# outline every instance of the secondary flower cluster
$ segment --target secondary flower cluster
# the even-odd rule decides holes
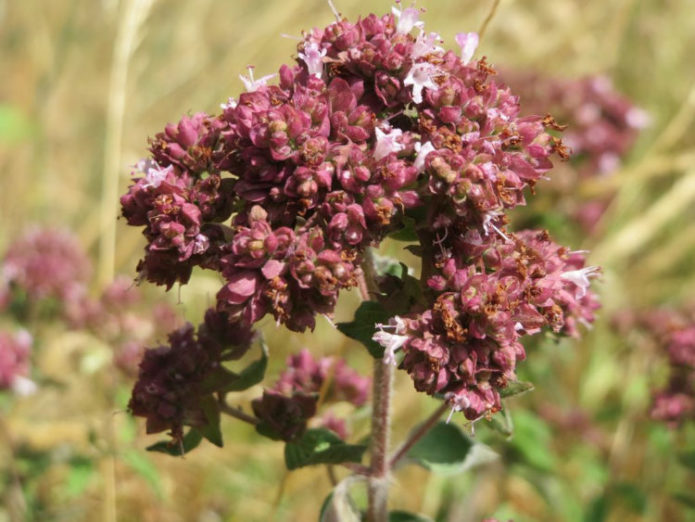
[[[581,179],[610,175],[620,168],[642,129],[650,123],[648,115],[615,89],[609,78],[601,75],[572,79],[561,79],[523,71],[505,70],[502,74],[503,79],[520,96],[522,113],[527,114],[549,111],[556,119],[567,127],[563,134],[563,140],[572,150],[570,165],[561,173],[560,180],[547,193],[552,194],[557,208],[563,209],[579,222],[586,231],[592,231],[610,203],[611,197],[604,196],[581,202],[577,198],[577,186]],[[563,196],[558,206],[557,202],[559,196]]]
[[[152,304],[146,301],[139,288],[135,287],[132,279],[124,276],[119,276],[106,287],[96,299],[88,296],[70,304],[66,311],[68,325],[74,329],[85,329],[111,346],[114,351],[114,361],[117,367],[127,375],[133,377],[137,376],[139,364],[148,343],[165,338],[167,333],[180,326],[181,321],[175,310],[167,303]]]
[[[15,334],[11,334],[4,331],[0,331],[0,390],[10,389],[16,393],[22,395],[30,393],[35,389],[35,384],[28,378],[30,369],[30,359],[31,349],[33,342],[31,335],[23,329]]]
[[[371,380],[348,367],[343,359],[332,357],[324,357],[316,360],[308,350],[304,349],[297,354],[288,357],[286,364],[287,368],[279,377],[276,383],[271,389],[264,392],[263,397],[253,401],[252,405],[255,415],[264,423],[282,440],[292,440],[303,432],[309,419],[315,415],[319,394],[323,393],[321,404],[325,405],[341,401],[345,401],[359,407],[366,403],[371,385]],[[334,416],[331,412],[327,412],[317,419],[316,425],[328,428],[344,439],[349,435],[344,419]]]
[[[433,394],[443,394],[456,411],[462,411],[468,419],[476,419],[487,412],[494,412],[501,408],[499,390],[515,377],[516,362],[525,358],[525,352],[520,340],[524,335],[536,334],[545,326],[557,333],[577,336],[577,322],[590,323],[598,303],[594,295],[588,291],[589,279],[598,270],[594,267],[585,267],[582,253],[569,251],[552,242],[545,232],[524,231],[501,238],[494,238],[483,246],[480,235],[474,234],[457,242],[445,259],[442,252],[435,257],[440,268],[426,282],[436,296],[430,308],[419,314],[397,317],[373,337],[387,349],[386,361],[395,361],[393,351],[402,349],[404,356],[400,366],[411,375],[418,390]],[[482,255],[474,253],[481,248],[486,248]]]
[[[49,303],[53,306],[42,308],[42,320],[59,320],[70,329],[85,329],[114,348],[114,359],[118,367],[130,376],[137,375],[137,368],[145,346],[157,339],[162,338],[179,324],[176,312],[169,305],[160,303],[152,306],[144,299],[141,291],[135,287],[131,278],[119,276],[95,298],[89,294],[87,285],[92,268],[90,260],[76,237],[67,230],[58,230],[46,227],[34,226],[22,234],[9,246],[0,266],[0,312],[9,307],[9,311],[15,315],[14,319],[21,323],[28,312],[25,308]]]
[[[695,325],[691,324],[687,327],[672,332],[666,340],[666,347],[670,369],[670,373],[667,386],[656,393],[652,410],[652,417],[676,425],[688,420],[695,420]]]
[[[652,417],[675,427],[687,421],[695,421],[695,308],[692,304],[677,310],[665,308],[639,312],[628,312],[619,317],[616,324],[620,331],[639,330],[654,344],[658,357],[668,362],[668,377],[666,385],[654,392],[651,413]]]
[[[70,304],[79,301],[86,293],[86,283],[90,277],[91,264],[76,238],[67,231],[40,227],[33,227],[21,234],[8,248],[0,266],[0,310],[14,299],[13,293],[16,289],[21,292],[29,303],[35,303],[47,299],[52,299],[62,304]]]
[[[253,335],[249,329],[241,327],[239,323],[230,323],[223,314],[210,310],[196,332],[191,324],[187,324],[171,333],[168,338],[168,344],[146,350],[140,365],[139,379],[134,387],[128,407],[134,415],[147,417],[146,427],[148,434],[169,430],[175,439],[181,440],[184,425],[198,427],[206,425],[208,420],[205,413],[204,402],[211,399],[217,385],[216,375],[224,370],[220,367],[223,361],[237,360],[245,354],[250,346]]]
[[[585,268],[583,255],[560,248],[542,234],[505,232],[506,211],[525,202],[525,195],[551,168],[550,154],[567,155],[562,141],[545,131],[557,126],[551,117],[519,117],[518,97],[493,80],[495,72],[484,59],[472,60],[478,41],[475,33],[458,34],[459,54],[442,49],[439,34],[424,32],[417,8],[408,8],[379,17],[373,14],[352,23],[344,19],[308,33],[298,46],[297,64],[280,67],[277,86],[268,84],[270,78],[241,77],[248,91],[224,104],[220,115],[196,114],[168,127],[151,141],[151,157],[138,164],[133,184],[121,199],[123,214],[130,225],[143,226],[148,245],[138,269],[142,278],[164,286],[187,282],[195,265],[220,272],[226,282],[217,294],[216,309],[247,329],[268,313],[292,330],[314,328],[315,314],[331,314],[340,290],[355,287],[362,276],[363,252],[393,232],[412,227],[419,238],[426,292],[431,306],[395,326],[402,337],[407,330],[409,356],[404,363],[419,388],[432,393],[445,390],[451,403],[471,417],[499,407],[498,391],[512,375],[516,360],[524,356],[518,337],[546,326],[575,335],[577,320],[591,320],[596,301],[586,288],[595,268]]]

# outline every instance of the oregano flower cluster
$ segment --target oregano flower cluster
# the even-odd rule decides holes
[[[588,284],[599,269],[585,266],[585,255],[557,245],[542,231],[508,231],[506,212],[519,205],[552,168],[551,155],[567,156],[551,116],[519,117],[519,99],[495,78],[495,71],[484,58],[473,59],[479,37],[474,32],[457,35],[458,51],[444,50],[439,34],[425,31],[416,8],[395,9],[381,17],[372,14],[353,23],[344,19],[305,34],[298,46],[296,63],[282,66],[276,76],[242,77],[247,92],[228,100],[217,115],[198,113],[169,126],[150,141],[150,157],[138,163],[132,185],[121,199],[123,215],[130,225],[143,227],[147,245],[138,267],[140,278],[168,287],[188,282],[194,266],[216,271],[225,279],[216,297],[215,312],[240,331],[248,331],[267,314],[294,332],[314,328],[317,314],[331,315],[340,291],[364,284],[367,250],[392,235],[411,242],[409,249],[422,259],[416,294],[387,311],[391,321],[381,325],[374,338],[384,349],[385,363],[396,362],[396,350],[404,353],[399,366],[409,372],[418,390],[442,396],[470,420],[500,409],[500,392],[514,376],[516,362],[525,357],[521,338],[545,329],[576,336],[578,323],[591,322],[598,303]],[[191,401],[190,393],[219,355],[204,353],[190,328],[171,336],[170,357],[163,349],[145,358],[131,408],[157,427],[172,427],[168,402],[145,398],[146,385],[163,372],[180,377],[177,383],[163,376],[161,386],[172,390],[172,401]],[[201,414],[194,405],[185,406],[176,428]],[[296,415],[312,416],[311,406],[299,404]],[[370,297],[387,305],[388,298],[379,291]],[[188,373],[164,369],[185,364]],[[259,416],[264,399],[253,406]],[[275,397],[270,411],[283,402]]]

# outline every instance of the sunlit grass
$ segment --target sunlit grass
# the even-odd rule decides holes
[[[60,224],[75,230],[99,267],[94,291],[118,273],[133,274],[144,243],[138,231],[116,221],[118,197],[129,184],[130,166],[146,153],[147,138],[188,112],[217,111],[220,103],[243,90],[238,77],[252,63],[259,75],[271,73],[297,53],[295,40],[283,37],[332,22],[333,16],[325,0],[186,1],[180,0],[26,0],[0,3],[0,48],[3,77],[0,87],[0,248],[30,223]],[[627,161],[614,176],[588,179],[577,191],[582,197],[616,192],[604,222],[605,234],[582,241],[593,250],[592,262],[604,266],[604,317],[626,307],[678,304],[694,295],[695,224],[695,67],[695,19],[691,0],[501,0],[487,26],[480,49],[491,63],[573,77],[602,72],[652,118]],[[143,452],[153,440],[123,412],[129,384],[115,375],[97,342],[58,330],[35,364],[68,386],[18,402],[3,421],[12,444],[0,442],[0,459],[29,467],[21,452],[49,451],[48,469],[22,492],[11,490],[12,506],[38,498],[43,520],[243,521],[293,520],[316,520],[318,507],[330,488],[322,467],[294,472],[283,481],[282,447],[256,438],[251,428],[232,421],[223,423],[227,444],[223,450],[208,445],[182,460]],[[586,508],[604,489],[626,482],[636,482],[650,494],[649,504],[640,517],[622,504],[607,520],[681,520],[662,487],[675,465],[667,447],[679,437],[646,422],[654,354],[634,349],[633,339],[620,339],[602,322],[580,343],[536,346],[527,364],[529,374],[539,380],[534,393],[512,404],[520,410],[548,402],[584,407],[599,424],[607,447],[594,450],[587,441],[552,439],[547,450],[555,456],[554,479],[539,485],[522,472],[512,474],[500,463],[453,484],[414,468],[397,475],[392,504],[435,516],[443,499],[454,505],[451,520],[468,520],[464,506],[521,520],[588,520]],[[368,357],[319,318],[316,335],[291,334],[263,321],[272,356],[270,375],[281,370],[286,355],[306,345],[318,353],[345,355],[354,366],[369,369]],[[440,0],[425,2],[427,27],[440,32],[450,47],[456,32],[479,30],[492,10],[494,0]],[[403,436],[432,406],[428,400],[415,394],[408,376],[397,377],[395,401],[396,438]],[[181,293],[181,314],[195,324],[220,287],[218,277],[200,272]],[[345,17],[387,12],[393,4],[383,0],[334,0]],[[68,456],[80,453],[94,460],[83,485]],[[337,319],[349,319],[359,299],[351,294],[342,298]],[[245,406],[260,391],[257,387],[239,398]],[[22,508],[0,508],[0,521]],[[177,289],[167,295],[152,293],[176,303]],[[356,435],[367,432],[366,418]]]

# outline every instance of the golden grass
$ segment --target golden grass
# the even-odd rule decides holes
[[[183,114],[201,110],[212,111],[242,88],[237,76],[253,63],[259,75],[273,72],[296,52],[294,41],[280,37],[331,22],[334,16],[324,0],[187,1],[183,0],[26,0],[0,3],[1,107],[10,107],[27,132],[0,136],[0,247],[26,225],[36,221],[73,228],[98,261],[97,288],[117,273],[132,274],[143,243],[139,232],[116,220],[118,197],[128,185],[129,167],[146,153],[146,139]],[[616,176],[589,180],[580,190],[581,194],[617,193],[606,220],[607,235],[589,240],[594,260],[605,267],[604,293],[608,312],[632,304],[646,305],[680,300],[695,291],[692,262],[694,258],[695,119],[695,17],[691,0],[440,0],[425,2],[427,27],[440,32],[451,47],[454,33],[485,28],[481,51],[492,63],[533,68],[559,75],[609,74],[616,86],[649,112],[652,120],[631,157]],[[70,470],[58,461],[39,485],[37,494],[46,504],[46,520],[163,521],[222,520],[267,521],[272,511],[276,520],[315,520],[318,505],[329,491],[323,469],[305,469],[287,476],[280,495],[278,486],[283,476],[281,446],[256,440],[251,429],[225,421],[226,449],[204,446],[184,460],[157,455],[143,456],[159,471],[161,494],[121,458],[151,442],[140,424],[131,438],[133,424],[123,415],[113,413],[124,406],[113,399],[113,389],[128,387],[103,366],[89,374],[79,363],[100,348],[69,337],[46,351],[42,366],[47,373],[70,379],[69,390],[19,402],[6,421],[14,441],[1,454],[11,458],[19,440],[36,449],[74,447],[93,455],[98,463],[92,482],[81,495],[68,501],[58,493]],[[632,385],[643,386],[644,357],[632,357],[599,326],[580,348],[579,364],[559,368],[575,399],[590,405],[605,401]],[[564,516],[550,509],[530,481],[493,469],[470,481],[468,503],[488,512],[504,502],[527,520],[559,520]],[[324,354],[344,353],[354,365],[367,369],[370,361],[320,319],[316,336],[289,334],[263,322],[273,357],[271,373],[279,369],[286,354],[305,345]],[[433,515],[451,486],[414,468],[398,476],[392,503]],[[627,458],[636,446],[644,452],[644,434],[634,432],[640,414],[627,400],[627,415],[613,434],[612,473],[625,477],[648,457]],[[409,378],[398,375],[395,395],[396,441],[432,406],[413,392]],[[183,316],[195,322],[213,298],[220,282],[215,276],[200,274],[181,292]],[[384,0],[335,0],[337,9],[352,19],[361,14],[387,12],[392,4]],[[338,319],[349,318],[358,300],[354,294],[342,299]],[[663,512],[647,513],[642,520],[659,520]],[[245,404],[259,391],[255,389],[238,399]],[[358,436],[366,433],[365,421],[357,426]]]

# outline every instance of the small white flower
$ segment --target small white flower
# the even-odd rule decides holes
[[[630,127],[637,129],[641,129],[646,127],[650,125],[651,119],[648,113],[642,109],[633,107],[629,110],[625,116],[626,122]]]
[[[426,158],[429,154],[435,150],[435,149],[431,142],[428,141],[423,144],[419,142],[415,142],[415,148],[417,155],[415,161],[413,165],[416,169],[418,173],[424,171]]]
[[[432,53],[443,52],[445,49],[435,44],[442,41],[441,36],[435,32],[426,33],[422,29],[413,46],[411,55],[414,60]]]
[[[468,33],[459,33],[455,36],[455,40],[462,50],[461,57],[464,64],[468,64],[472,58],[476,50],[479,43],[479,35],[473,31]]]
[[[145,175],[145,182],[142,186],[145,188],[158,188],[165,179],[169,173],[173,172],[173,166],[170,165],[165,168],[160,167],[156,162],[150,159],[146,159],[136,163],[136,169]]]
[[[38,389],[37,384],[33,381],[23,376],[16,375],[13,378],[10,386],[13,392],[19,396],[28,396],[34,394]]]
[[[202,234],[198,234],[195,238],[194,242],[193,253],[198,254],[204,253],[208,249],[209,245],[209,238]]]
[[[402,11],[395,7],[392,7],[392,12],[398,20],[396,31],[400,34],[409,34],[414,27],[420,28],[424,25],[424,21],[418,21],[420,12],[418,9],[410,8],[403,9]]]
[[[303,53],[298,53],[298,57],[306,63],[309,74],[321,78],[323,71],[323,57],[327,54],[327,49],[320,50],[318,45],[315,41],[310,41],[305,44]]]
[[[397,141],[402,135],[402,131],[399,129],[393,129],[389,126],[385,126],[385,131],[378,127],[375,129],[376,137],[376,144],[374,152],[374,157],[377,161],[387,156],[391,153],[402,151],[405,146]]]
[[[503,211],[490,211],[483,214],[483,229],[486,236],[490,235],[491,229],[500,235],[506,242],[510,242],[510,238],[501,231],[493,222],[496,219],[503,215]]]
[[[564,272],[560,277],[565,280],[575,284],[577,288],[576,298],[581,298],[585,296],[590,285],[590,277],[596,277],[600,272],[600,267],[596,266],[590,266],[581,269]]]
[[[248,66],[247,69],[249,73],[249,77],[244,77],[243,75],[239,75],[239,76],[245,87],[248,92],[255,92],[258,88],[266,85],[268,80],[269,80],[276,76],[276,74],[272,74],[264,76],[258,79],[254,78],[253,70],[253,66]]]
[[[220,107],[224,110],[237,108],[236,107],[238,103],[233,97],[229,97],[227,102],[225,103],[220,104]]]
[[[427,62],[421,62],[413,65],[404,80],[404,86],[413,86],[413,101],[418,104],[422,102],[422,93],[425,88],[436,90],[438,86],[434,80],[435,77],[441,75],[441,71],[435,66]]]
[[[385,348],[383,359],[384,364],[396,365],[395,352],[401,348],[408,340],[410,336],[404,335],[406,331],[405,321],[400,316],[393,316],[387,325],[381,324],[375,326],[380,329],[372,336],[373,340]],[[393,329],[394,333],[387,332],[386,329]]]

